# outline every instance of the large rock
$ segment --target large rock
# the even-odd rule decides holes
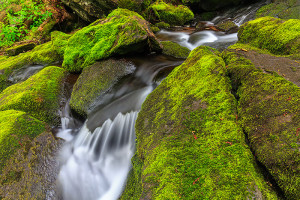
[[[147,51],[160,51],[162,47],[151,30],[149,25],[138,13],[124,9],[116,9],[105,18],[97,21],[77,32],[69,39],[68,45],[65,50],[63,67],[72,72],[77,72],[101,59],[103,59],[113,55],[121,55],[133,53],[139,53]]]
[[[178,44],[174,42],[168,41],[162,41],[163,49],[162,53],[166,55],[171,56],[177,58],[186,59],[188,56],[190,52],[190,50],[189,49]]]
[[[65,76],[65,70],[59,67],[51,66],[52,67],[47,67],[42,70],[25,81],[20,83],[15,84],[5,89],[0,95],[0,110],[7,110],[11,109],[24,111],[42,121],[52,124],[57,124],[61,121],[58,114],[59,106],[59,96],[61,93],[62,83]]]
[[[259,173],[253,156],[245,141],[245,136],[236,119],[236,101],[231,92],[230,82],[226,74],[226,69],[224,61],[214,49],[207,47],[199,47],[191,52],[188,58],[182,65],[174,69],[170,75],[149,95],[143,105],[136,122],[137,152],[133,160],[133,168],[123,195],[122,199],[254,199],[277,199],[276,194],[272,191]]]
[[[171,25],[183,25],[194,18],[194,14],[193,13],[189,8],[183,5],[181,5],[175,6],[169,3],[165,3],[164,1],[160,0],[158,0],[147,8],[148,17],[151,22],[155,22],[162,21]]]
[[[300,20],[296,19],[291,19],[287,21],[271,17],[263,17],[252,21],[247,22],[240,27],[238,34],[239,43],[246,44],[250,44],[250,45],[258,48],[265,49],[274,54],[286,55],[295,54],[300,54]]]
[[[0,111],[0,128],[1,126],[0,133],[0,172],[5,165],[6,161],[11,158],[12,155],[26,143],[22,142],[29,139],[31,140],[38,135],[46,130],[46,124],[30,116],[24,112],[20,111],[10,110]]]
[[[71,108],[81,115],[86,116],[90,110],[94,102],[97,98],[110,91],[112,88],[121,78],[134,72],[135,68],[133,64],[125,60],[116,60],[110,59],[104,61],[98,62],[89,67],[85,68],[79,77],[73,88],[70,103]]]
[[[244,131],[247,135],[255,155],[260,162],[264,165],[274,178],[278,185],[284,192],[287,199],[300,199],[300,142],[300,106],[300,88],[275,73],[271,74],[267,74],[255,68],[253,64],[248,60],[233,53],[226,53],[224,56],[228,67],[228,71],[238,98],[238,117]]]

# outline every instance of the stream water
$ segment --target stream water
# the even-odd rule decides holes
[[[149,55],[146,57],[129,58],[134,64],[135,70],[134,74],[115,86],[112,90],[94,102],[92,109],[89,113],[86,121],[82,124],[72,117],[68,103],[62,112],[62,126],[57,136],[66,140],[65,144],[61,151],[59,156],[60,170],[58,177],[58,186],[61,199],[68,200],[113,200],[118,199],[122,191],[129,171],[131,167],[131,159],[135,151],[135,134],[134,127],[137,116],[143,102],[147,96],[174,67],[180,65],[183,61],[169,57],[158,55]],[[192,33],[180,32],[174,32],[163,30],[157,34],[159,39],[173,41],[192,50],[200,45],[206,45],[223,49],[237,41],[237,34],[226,34],[222,32],[204,31]],[[249,7],[244,15],[235,18],[235,22],[239,24],[245,21],[252,11]],[[213,20],[217,21],[220,17]]]

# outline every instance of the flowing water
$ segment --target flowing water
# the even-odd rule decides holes
[[[138,57],[129,59],[134,63],[135,73],[115,85],[111,91],[100,97],[92,104],[86,120],[83,125],[72,117],[68,102],[61,113],[62,117],[62,126],[57,136],[66,140],[65,144],[61,151],[59,158],[60,168],[60,172],[58,176],[58,187],[61,199],[68,200],[114,200],[118,198],[122,191],[129,171],[131,167],[131,159],[135,151],[135,134],[134,127],[137,116],[143,102],[147,96],[174,67],[179,65],[184,61],[160,55],[149,55],[146,57]],[[160,40],[170,40],[188,48],[191,50],[201,45],[208,45],[222,50],[237,41],[237,33],[227,34],[222,32],[204,31],[192,33],[162,30],[157,35]],[[249,19],[256,7],[244,8],[244,13],[236,17],[234,22],[239,25]],[[216,17],[212,23],[216,23],[221,17]],[[231,14],[228,11],[227,18]]]

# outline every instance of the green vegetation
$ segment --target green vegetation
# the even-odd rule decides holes
[[[98,60],[106,58],[112,55],[122,55],[135,52],[139,53],[148,50],[160,50],[160,45],[147,23],[138,13],[124,9],[116,9],[106,17],[108,18],[98,20],[77,32],[70,38],[65,51],[63,67],[72,72],[79,72],[84,68],[94,63]]]
[[[147,7],[147,13],[149,20],[153,22],[158,21],[163,21],[171,25],[183,25],[194,18],[194,15],[192,11],[187,7],[183,5],[181,5],[175,6],[169,3],[165,3],[164,1],[160,0],[159,0]]]
[[[1,126],[0,133],[0,173],[6,162],[17,149],[21,148],[23,144],[23,140],[26,140],[26,138],[32,139],[39,134],[45,131],[45,123],[38,120],[21,111],[9,110],[4,111],[0,111],[0,128]]]
[[[300,109],[299,105],[300,101],[300,88],[276,74],[267,74],[255,68],[251,62],[245,58],[236,56],[234,53],[224,53],[224,57],[227,65],[228,73],[231,78],[234,90],[237,91],[237,96],[239,100],[238,105],[238,112],[239,122],[245,132],[248,136],[251,146],[257,159],[267,168],[278,184],[283,190],[287,199],[300,199],[300,193],[299,189],[300,185],[300,164],[299,139]]]
[[[299,54],[300,52],[300,20],[296,19],[291,19],[286,21],[270,17],[262,17],[264,18],[259,18],[255,20],[248,22],[241,26],[238,33],[239,43],[250,44],[250,45],[258,48],[265,49],[269,51],[274,54],[284,54],[282,55]]]
[[[157,26],[159,28],[166,29],[170,28],[170,25],[167,23],[163,22],[159,22],[154,25]]]
[[[91,105],[95,100],[99,96],[104,94],[111,89],[113,85],[117,83],[121,78],[133,72],[135,68],[130,62],[123,60],[116,60],[111,59],[99,62],[98,62],[84,69],[74,86],[71,97],[70,104],[71,108],[75,110],[79,115],[86,116]]]
[[[265,199],[277,199],[276,194],[272,192],[258,171],[252,154],[245,141],[243,132],[237,122],[236,115],[236,101],[231,92],[230,82],[226,74],[225,64],[217,51],[208,47],[199,47],[191,52],[186,61],[180,66],[174,69],[170,75],[149,95],[143,105],[136,122],[137,148],[137,154],[138,158],[128,182],[135,186],[141,179],[142,189],[138,187],[136,191],[128,185],[123,196],[133,195],[139,198],[158,199],[250,199],[258,195]]]
[[[2,17],[0,19],[0,47],[12,45],[16,41],[23,40],[27,36],[30,31],[34,31],[53,14],[46,10],[44,3],[40,0],[34,1],[36,0],[22,0],[18,1],[14,0],[3,0],[0,5],[0,12]]]
[[[45,68],[25,81],[20,83],[15,84],[5,89],[0,95],[0,110],[8,110],[12,109],[19,110],[26,112],[32,116],[42,121],[52,124],[56,124],[60,122],[57,112],[59,108],[59,97],[61,90],[62,82],[65,75],[65,71],[58,67],[53,66]]]
[[[168,41],[162,41],[163,48],[163,52],[162,53],[166,55],[172,56],[176,58],[181,58],[186,59],[188,56],[190,52],[190,50],[189,49],[178,44],[174,42]]]
[[[266,16],[277,17],[281,18],[282,19],[300,19],[300,4],[298,0],[273,0],[272,3],[265,6],[264,6],[257,11],[256,16],[257,18]]]

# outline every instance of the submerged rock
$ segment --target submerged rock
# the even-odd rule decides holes
[[[143,105],[136,122],[137,152],[133,160],[133,168],[123,195],[122,199],[208,199],[250,199],[254,198],[277,199],[276,195],[269,187],[262,176],[258,171],[252,154],[245,141],[245,136],[236,119],[236,101],[231,92],[230,82],[226,74],[225,64],[217,51],[208,47],[199,47],[192,51],[186,61],[180,66],[174,69],[170,75],[149,95]]]
[[[79,115],[86,116],[90,110],[91,104],[95,101],[97,97],[99,97],[111,90],[114,85],[121,79],[126,76],[134,72],[135,68],[133,64],[123,59],[119,60],[110,59],[104,61],[98,62],[89,67],[85,68],[79,77],[73,88],[70,103],[71,108],[75,110]]]
[[[238,33],[238,39],[239,39],[238,43],[246,44],[250,44],[250,45],[258,48],[265,49],[274,54],[287,55],[296,54],[300,54],[300,20],[296,19],[291,19],[286,21],[284,20],[278,19],[271,17],[263,17],[246,23],[241,26]]]
[[[35,118],[30,116],[26,113],[21,111],[11,110],[4,111],[0,111],[0,128],[1,126],[0,133],[0,172],[5,165],[6,161],[10,159],[11,157],[16,151],[18,149],[25,145],[24,141],[31,140],[35,137],[40,134],[46,130],[46,125],[44,122],[40,121]],[[2,179],[2,181],[4,180],[6,179]],[[0,184],[1,185],[4,183]]]
[[[42,121],[46,122],[50,124],[56,124],[60,123],[60,118],[57,113],[59,109],[59,96],[61,92],[62,82],[65,76],[65,71],[61,68],[53,66],[45,68],[25,81],[20,83],[15,84],[5,89],[0,95],[0,110],[7,110],[12,109],[24,111]]]
[[[250,142],[250,145],[256,157],[267,169],[274,178],[278,185],[284,192],[287,199],[300,199],[300,135],[300,91],[299,87],[279,76],[275,73],[271,74],[267,74],[255,68],[253,64],[248,60],[233,53],[226,53],[224,56],[233,85],[238,99],[238,113],[239,121]]]
[[[194,18],[194,15],[192,11],[187,7],[183,5],[181,5],[175,6],[169,3],[165,3],[164,1],[160,0],[159,0],[154,3],[150,5],[147,9],[148,16],[150,21],[153,22],[158,21],[162,21],[171,25],[183,25]]]
[[[141,53],[147,51],[160,51],[162,47],[151,30],[149,24],[137,13],[124,9],[116,9],[104,19],[100,19],[88,26],[75,33],[69,40],[67,47],[65,50],[63,67],[72,72],[77,72],[101,59],[109,57],[113,55],[122,55],[136,53]]]
[[[168,41],[162,41],[163,48],[163,52],[162,53],[166,55],[176,57],[174,58],[179,58],[186,59],[188,56],[190,52],[190,50],[189,49],[178,44],[174,42]]]

